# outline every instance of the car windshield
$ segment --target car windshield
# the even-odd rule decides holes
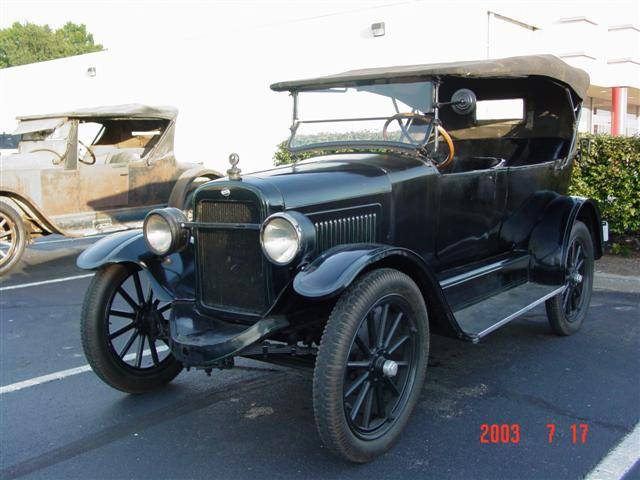
[[[64,122],[52,129],[28,131],[22,134],[18,147],[18,154],[40,153],[44,156],[52,156],[59,160],[64,154],[67,148],[67,144],[71,129],[71,122]]]
[[[414,83],[393,83],[307,90],[296,93],[294,121],[289,147],[293,149],[305,149],[332,146],[356,147],[360,146],[385,146],[416,147],[425,143],[433,129],[432,117],[434,90],[432,83],[423,81]]]

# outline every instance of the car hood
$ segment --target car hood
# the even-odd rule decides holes
[[[341,155],[321,156],[295,164],[243,176],[243,180],[251,183],[253,179],[269,183],[279,191],[282,196],[285,209],[294,209],[308,206],[342,202],[351,199],[379,197],[391,192],[393,177],[425,165],[419,160],[406,156],[383,154],[339,154]]]

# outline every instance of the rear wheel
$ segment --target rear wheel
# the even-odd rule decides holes
[[[28,240],[27,232],[23,220],[17,211],[9,205],[0,201],[0,276],[8,273],[12,268],[16,266],[23,254]]]
[[[183,366],[173,356],[168,347],[168,315],[172,303],[165,304],[154,298],[152,289],[141,275],[138,267],[134,265],[112,264],[98,271],[93,279],[85,296],[81,317],[82,342],[85,354],[94,372],[107,384],[117,389],[130,393],[143,393],[167,384],[181,372]]]
[[[427,312],[421,293],[410,277],[396,270],[380,269],[364,275],[343,294],[332,312],[325,328],[318,354],[314,375],[314,407],[317,426],[323,442],[335,453],[348,460],[363,463],[371,460],[392,448],[406,424],[420,394],[424,380],[428,356],[429,334]]]
[[[588,311],[592,292],[594,264],[593,244],[589,230],[583,222],[576,221],[572,229],[565,261],[566,282],[564,291],[546,302],[547,317],[552,328],[556,334],[564,336],[570,335],[580,330]]]

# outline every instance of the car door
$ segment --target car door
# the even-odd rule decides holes
[[[439,177],[439,209],[436,242],[436,250],[441,270],[457,267],[501,253],[504,249],[499,236],[505,208],[508,176],[508,170],[499,165],[493,167],[461,172],[441,173]]]
[[[97,164],[90,165],[79,165],[79,202],[81,206],[88,210],[99,212],[107,211],[121,207],[126,207],[128,203],[128,193],[129,189],[128,180],[129,172],[128,165],[124,164]]]
[[[82,210],[101,212],[128,206],[129,180],[129,169],[127,162],[113,162],[113,148],[93,144],[93,140],[98,136],[100,131],[104,127],[98,122],[83,122],[78,125],[78,136],[77,155],[79,175],[79,206]]]

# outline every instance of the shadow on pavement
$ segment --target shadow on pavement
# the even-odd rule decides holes
[[[75,264],[77,256],[98,239],[85,238],[57,243],[37,242],[27,247],[23,257],[17,266],[7,275],[0,278],[0,286],[7,286],[41,281],[86,273],[88,272],[78,269]]]

